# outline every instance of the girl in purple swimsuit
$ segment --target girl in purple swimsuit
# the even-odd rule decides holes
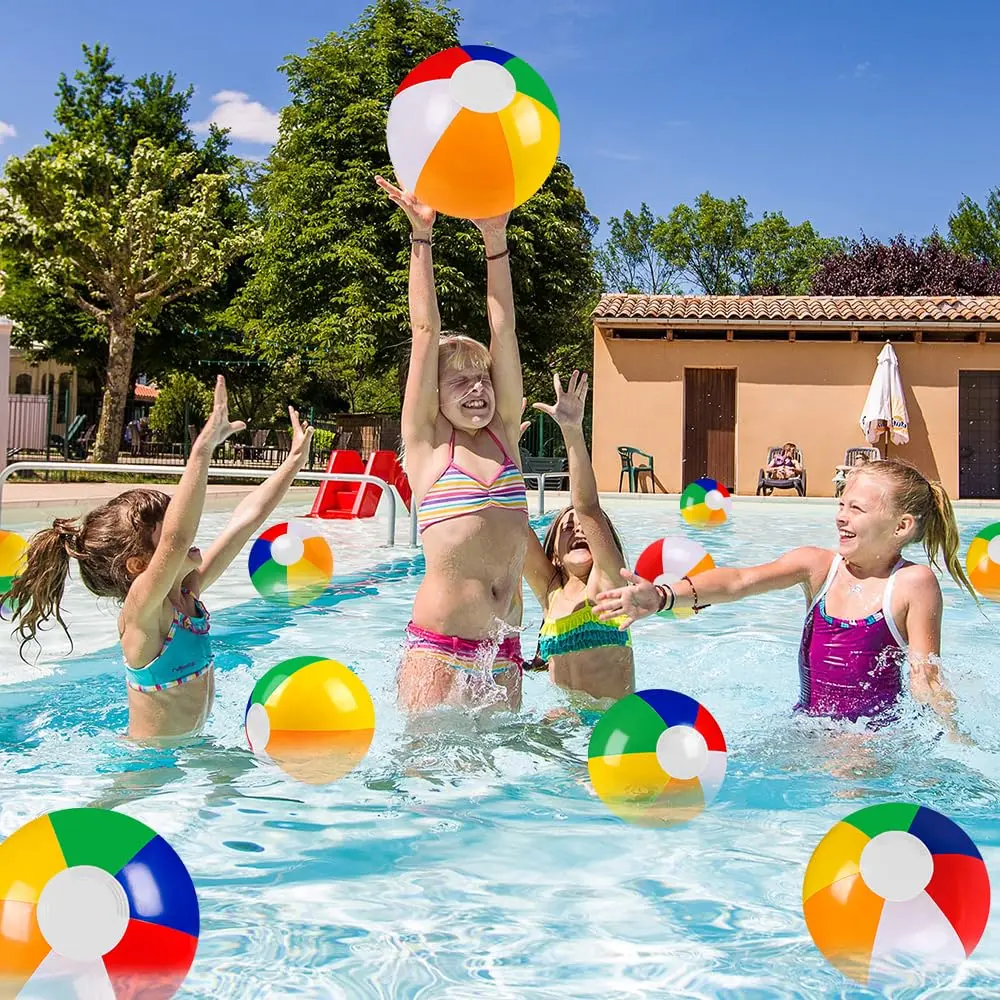
[[[638,619],[674,607],[702,608],[800,584],[806,595],[808,607],[799,654],[800,696],[795,709],[812,715],[851,720],[870,719],[876,725],[890,720],[902,692],[901,662],[908,659],[910,691],[915,699],[934,708],[952,739],[964,739],[953,721],[954,699],[943,683],[940,671],[942,594],[932,568],[900,558],[905,545],[922,541],[931,566],[937,567],[940,556],[953,579],[975,597],[958,558],[959,533],[950,501],[941,483],[927,481],[913,466],[892,459],[863,465],[850,473],[836,515],[840,543],[836,551],[811,546],[796,548],[770,563],[746,568],[717,568],[668,586],[655,586],[623,569],[627,587],[599,594],[595,610],[603,621],[625,615],[624,628]]]

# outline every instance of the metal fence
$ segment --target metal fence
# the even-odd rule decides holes
[[[311,482],[336,481],[369,484],[381,487],[388,501],[387,546],[394,546],[397,503],[402,501],[395,488],[379,477],[362,474],[343,474],[301,471],[296,475],[296,479]],[[8,479],[19,472],[48,470],[63,471],[72,470],[90,473],[122,473],[122,466],[115,464],[97,464],[82,462],[67,462],[17,461],[0,471],[0,525],[3,517],[3,489]],[[212,466],[208,471],[209,478],[267,479],[276,469],[262,469],[230,468]],[[129,465],[129,471],[180,477],[184,471],[174,465]]]

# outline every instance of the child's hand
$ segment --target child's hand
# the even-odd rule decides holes
[[[651,582],[637,576],[626,568],[622,568],[619,573],[628,582],[628,586],[598,594],[592,611],[602,622],[625,615],[626,621],[619,626],[620,630],[625,630],[636,621],[656,613],[661,603],[661,597]]]
[[[205,440],[213,450],[231,436],[245,429],[246,425],[244,421],[230,421],[228,410],[228,396],[224,378],[219,374],[215,388],[213,409],[204,427],[198,437]]]
[[[507,223],[511,214],[507,212],[499,216],[483,219],[474,219],[473,222],[483,235],[484,239],[488,240],[493,237],[500,237],[505,236]]]
[[[553,380],[556,397],[555,405],[536,403],[534,408],[548,414],[562,427],[582,426],[585,402],[588,389],[588,377],[586,373],[581,374],[575,369],[564,394],[559,375],[554,373]]]
[[[413,232],[422,236],[429,237],[436,218],[436,211],[418,200],[412,193],[399,188],[380,176],[375,177],[376,182],[393,202],[403,210],[410,222]]]
[[[306,421],[301,421],[298,411],[290,405],[288,409],[292,428],[292,437],[289,458],[298,461],[300,465],[304,462],[309,452],[309,446],[315,429]]]

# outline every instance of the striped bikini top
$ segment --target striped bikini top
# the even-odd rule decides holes
[[[520,471],[494,433],[487,428],[487,432],[503,454],[504,461],[495,478],[488,484],[483,483],[457,465],[454,460],[455,433],[453,428],[450,441],[449,460],[443,472],[428,490],[418,507],[417,514],[418,528],[421,533],[433,524],[493,507],[522,512],[527,516],[527,505],[525,483]]]

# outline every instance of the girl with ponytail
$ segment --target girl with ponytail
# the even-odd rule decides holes
[[[876,725],[892,718],[903,688],[900,666],[906,664],[911,695],[937,712],[951,738],[964,739],[953,719],[955,702],[940,673],[942,594],[934,569],[945,568],[958,585],[976,597],[958,558],[959,533],[951,503],[941,483],[928,481],[916,468],[897,459],[868,463],[851,470],[836,512],[839,544],[836,550],[807,546],[794,549],[772,562],[748,568],[716,568],[669,586],[656,586],[622,569],[628,586],[600,594],[595,609],[602,621],[624,616],[623,629],[638,619],[670,608],[702,608],[797,585],[803,589],[808,607],[799,654],[800,696],[795,708],[808,714],[853,720],[865,717]],[[902,559],[904,546],[922,541],[930,567]]]
[[[22,655],[47,620],[54,619],[70,637],[60,608],[72,558],[77,561],[82,582],[94,595],[116,599],[122,606],[117,626],[125,663],[129,710],[129,736],[139,739],[185,736],[201,729],[215,695],[208,611],[199,598],[218,579],[286,493],[308,455],[312,429],[289,407],[293,433],[290,453],[283,464],[237,506],[227,526],[203,554],[194,543],[204,505],[209,467],[215,448],[246,425],[229,420],[226,386],[221,376],[217,380],[213,411],[192,447],[190,458],[173,497],[152,489],[132,489],[87,513],[82,520],[58,519],[30,539],[24,570],[1,600],[12,610]]]

